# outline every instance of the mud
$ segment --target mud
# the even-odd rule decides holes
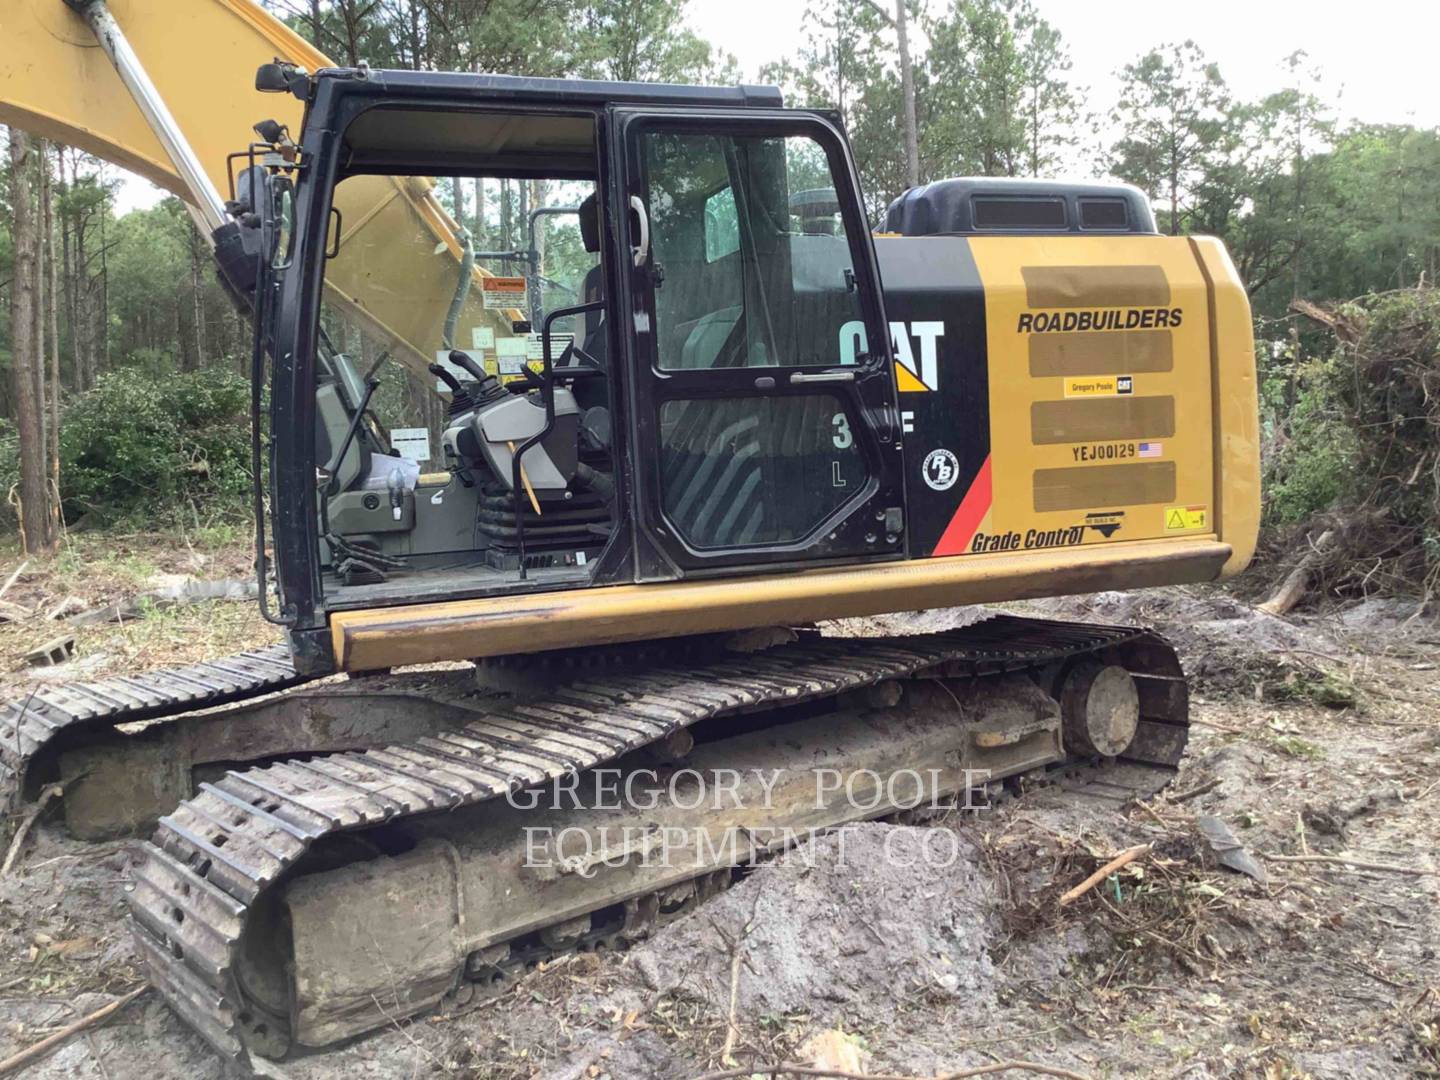
[[[1158,798],[1143,806],[1079,805],[1043,788],[984,813],[921,826],[859,825],[758,869],[722,896],[625,953],[573,956],[533,972],[505,997],[457,1014],[422,1018],[322,1054],[265,1067],[271,1075],[309,1079],[405,1076],[596,1078],[692,1078],[731,1060],[741,1066],[794,1057],[816,1032],[839,1030],[865,1053],[868,1070],[921,1075],[1019,1057],[1093,1076],[1323,1078],[1435,1075],[1440,1061],[1440,633],[1407,605],[1376,605],[1324,618],[1273,620],[1214,590],[1170,589],[1031,606],[1099,621],[1148,623],[1177,641],[1196,682],[1193,740],[1170,793],[1182,795],[1215,785],[1181,803]],[[123,846],[71,842],[42,820],[13,874],[0,880],[0,1057],[30,1043],[139,982],[120,916],[128,871]],[[144,997],[102,1028],[70,1040],[26,1075],[151,1080],[224,1075],[221,1063],[162,1006]],[[1206,857],[1193,822],[1198,813],[1218,815],[1269,869],[1268,886],[1216,868]],[[1057,898],[1117,851],[1146,842],[1153,852],[1064,909]],[[952,839],[958,860],[947,866],[892,857],[942,834]],[[1413,873],[1273,858],[1324,855],[1398,867]],[[1318,679],[1348,700],[1325,705],[1302,693],[1284,694]],[[926,628],[973,614],[929,612],[915,620]],[[865,628],[872,633],[904,628],[903,617]]]
[[[777,1016],[806,1012],[819,1022],[853,1027],[857,1022],[888,1022],[904,1000],[917,994],[963,997],[977,1009],[987,1008],[994,997],[994,971],[989,955],[997,929],[994,889],[974,840],[954,831],[867,823],[847,827],[787,855],[744,880],[701,912],[634,950],[629,964],[648,989],[663,993],[686,992],[717,1011],[728,1008],[732,958],[738,951],[743,968],[736,982],[738,1008],[749,1016]]]

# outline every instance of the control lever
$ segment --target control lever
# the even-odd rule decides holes
[[[488,374],[467,354],[460,350],[451,350],[448,356],[450,362],[464,370],[477,382],[484,382]]]
[[[521,364],[519,372],[530,387],[543,390],[545,383],[544,378],[530,367],[528,362]]]
[[[453,395],[459,395],[462,391],[461,384],[449,370],[437,363],[431,363],[428,367],[429,372],[442,382]]]

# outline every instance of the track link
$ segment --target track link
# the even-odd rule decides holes
[[[288,646],[279,644],[206,662],[138,674],[43,686],[24,699],[0,704],[0,780],[17,800],[34,795],[33,767],[63,746],[78,744],[89,734],[124,724],[248,700],[310,681],[294,669]]]
[[[999,616],[961,630],[921,637],[807,640],[765,652],[706,663],[562,683],[545,697],[507,704],[458,730],[405,745],[231,772],[161,820],[158,830],[138,854],[129,901],[137,943],[154,984],[173,1008],[225,1057],[244,1062],[248,1047],[275,1045],[240,987],[241,941],[258,901],[290,877],[316,841],[339,834],[356,834],[406,818],[470,806],[596,766],[712,717],[771,709],[841,694],[886,680],[924,675],[968,677],[1038,670],[1083,653],[1122,654],[1141,689],[1140,729],[1124,760],[1155,774],[1147,790],[1163,787],[1184,750],[1187,706],[1183,677],[1170,646],[1147,630]]]

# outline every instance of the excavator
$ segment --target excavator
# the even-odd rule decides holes
[[[686,913],[765,858],[822,829],[1040,784],[1117,802],[1158,791],[1185,753],[1189,695],[1174,648],[1150,629],[1039,619],[977,605],[1230,578],[1252,558],[1260,509],[1255,361],[1247,294],[1219,240],[1161,235],[1142,193],[1123,185],[1003,179],[947,179],[905,191],[872,229],[839,116],[785,105],[776,89],[623,83],[338,66],[248,0],[12,0],[0,40],[0,120],[130,168],[184,199],[254,327],[254,503],[260,606],[284,643],[200,664],[47,686],[0,711],[0,783],[18,801],[60,782],[65,824],[81,838],[149,831],[135,849],[127,895],[137,951],[162,998],[224,1057],[241,1063],[324,1047],[438,1006],[461,1008],[559,952],[619,947]],[[548,193],[531,201],[524,248],[480,252],[446,186],[480,182]],[[974,604],[969,622],[937,633],[859,633],[846,619]],[[442,420],[422,425],[382,393],[387,367],[427,380]],[[544,217],[569,246],[540,251]],[[546,288],[564,260],[572,292]]]

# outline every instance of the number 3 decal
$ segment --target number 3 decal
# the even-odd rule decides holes
[[[848,423],[848,418],[844,412],[840,412],[833,415],[832,420],[832,425],[836,430],[832,438],[833,445],[837,449],[844,450],[853,446],[854,438]]]

